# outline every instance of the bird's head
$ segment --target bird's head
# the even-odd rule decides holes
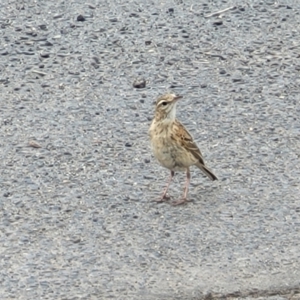
[[[155,118],[158,120],[166,120],[171,121],[175,120],[176,114],[176,107],[177,101],[183,97],[178,95],[172,94],[166,94],[159,97],[156,102],[155,114]]]

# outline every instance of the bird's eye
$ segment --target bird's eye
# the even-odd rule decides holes
[[[167,102],[162,102],[162,105],[165,106],[167,105]]]

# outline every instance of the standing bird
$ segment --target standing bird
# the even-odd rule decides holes
[[[172,94],[166,94],[158,98],[156,102],[155,115],[149,130],[150,137],[154,155],[161,165],[167,168],[171,171],[171,175],[166,187],[161,198],[156,202],[161,202],[169,199],[167,192],[170,184],[175,174],[175,171],[186,171],[186,182],[183,197],[172,204],[177,205],[187,202],[187,197],[190,180],[190,166],[195,165],[199,168],[212,180],[217,180],[217,177],[206,167],[201,153],[189,132],[186,129],[176,118],[176,109],[177,101],[183,97]]]

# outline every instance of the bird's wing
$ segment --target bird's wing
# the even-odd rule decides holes
[[[201,151],[193,140],[192,136],[190,134],[181,123],[177,120],[175,120],[174,125],[174,134],[170,137],[177,142],[188,151],[203,165],[205,165],[204,162]]]

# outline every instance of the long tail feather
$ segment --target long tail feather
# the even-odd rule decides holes
[[[218,179],[213,173],[213,172],[209,170],[206,166],[199,163],[197,165],[198,169],[199,168],[213,181]]]

